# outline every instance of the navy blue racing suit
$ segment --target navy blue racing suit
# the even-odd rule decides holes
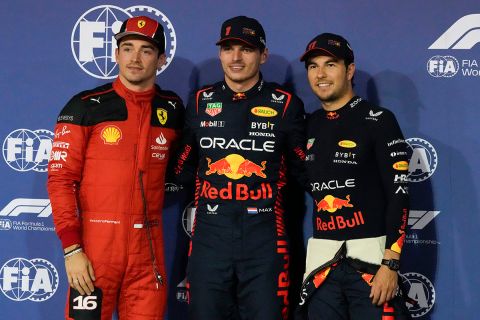
[[[300,99],[278,85],[260,80],[253,88],[243,93],[235,93],[223,81],[197,91],[188,102],[184,135],[175,171],[177,175],[193,173],[196,181],[195,202],[196,212],[187,273],[189,288],[189,319],[230,319],[238,312],[242,319],[276,320],[286,319],[288,314],[289,258],[288,241],[284,223],[282,201],[287,168],[300,172],[304,158],[304,108]]]

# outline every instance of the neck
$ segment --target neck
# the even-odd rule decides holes
[[[335,111],[341,108],[347,104],[355,95],[355,94],[352,89],[348,94],[346,94],[340,98],[337,99],[333,101],[322,101],[322,106],[324,110],[329,111]]]
[[[118,77],[122,84],[128,89],[135,92],[143,92],[151,90],[154,87],[155,81],[154,77],[152,80],[147,81],[143,81],[143,82],[138,84],[130,82],[130,81],[121,75],[118,76]]]
[[[228,86],[232,91],[237,92],[245,92],[249,90],[259,81],[260,77],[259,73],[258,72],[255,76],[250,79],[240,82],[236,82],[226,77],[225,76],[225,81]]]

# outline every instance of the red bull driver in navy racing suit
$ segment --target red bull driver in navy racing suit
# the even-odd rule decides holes
[[[268,52],[265,46],[265,36],[262,26],[254,19],[241,16],[227,20],[222,24],[219,55],[225,75],[225,80],[197,91],[191,98],[187,107],[185,134],[176,169],[178,176],[189,171],[196,174],[195,205],[197,209],[191,244],[187,277],[189,284],[189,319],[217,320],[232,319],[238,312],[242,319],[273,320],[286,319],[288,314],[289,252],[283,217],[282,200],[282,190],[286,182],[286,166],[300,169],[304,158],[304,109],[301,100],[275,83],[268,83],[263,80],[259,71],[260,65],[266,61]]]

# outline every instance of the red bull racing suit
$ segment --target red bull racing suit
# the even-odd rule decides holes
[[[243,93],[234,93],[223,81],[200,90],[193,95],[187,107],[183,141],[175,173],[180,175],[193,169],[196,173],[196,188],[195,197],[196,213],[187,273],[190,294],[189,319],[231,319],[238,311],[242,319],[253,319],[270,320],[286,319],[288,311],[289,263],[289,251],[283,216],[282,199],[282,189],[286,184],[286,167],[300,173],[304,156],[304,111],[303,104],[299,98],[277,85],[260,80],[253,88]]]
[[[48,187],[56,230],[64,248],[76,244],[81,244],[95,271],[95,290],[90,297],[79,297],[76,290],[70,289],[66,310],[66,319],[110,319],[116,306],[121,319],[162,319],[166,304],[166,283],[161,215],[164,195],[164,176],[171,148],[183,123],[184,108],[180,99],[176,94],[156,88],[140,93],[128,90],[118,78],[115,82],[78,94],[71,99],[58,116],[51,156],[49,164]],[[89,299],[86,308],[83,300]]]
[[[313,214],[313,236],[308,243],[305,279],[302,288],[301,305],[307,301],[331,271],[329,268],[339,263],[342,258],[354,265],[354,269],[366,271],[375,274],[382,259],[385,248],[400,253],[403,245],[408,212],[408,187],[407,182],[408,166],[407,145],[395,117],[389,110],[375,106],[356,96],[340,109],[329,112],[321,108],[309,116],[307,127],[306,165],[311,194],[314,201]],[[364,312],[360,310],[350,310],[352,314],[359,316]],[[368,298],[369,289],[364,282],[369,306],[372,300]]]

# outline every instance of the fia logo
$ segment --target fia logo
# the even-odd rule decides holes
[[[141,5],[133,6],[126,8],[110,5],[101,5],[92,8],[83,13],[78,19],[72,31],[71,38],[71,47],[72,53],[78,65],[84,72],[93,77],[100,79],[112,79],[117,76],[118,70],[115,58],[116,41],[114,35],[119,32],[121,26],[123,21],[133,16],[146,15],[160,22],[164,26],[166,41],[165,54],[167,58],[165,64],[157,71],[157,75],[164,71],[170,64],[175,54],[176,48],[176,36],[174,28],[167,16],[157,9],[152,7]]]
[[[16,171],[23,172],[31,171],[32,170],[38,172],[47,172],[49,159],[52,147],[52,143],[54,135],[50,130],[40,129],[34,131],[27,129],[17,129],[8,134],[3,143],[3,156],[5,161],[9,167]]]
[[[407,141],[409,147],[409,151],[411,151],[411,158],[410,156],[408,171],[409,171],[408,180],[410,182],[420,182],[426,180],[432,176],[436,169],[438,164],[438,158],[437,153],[435,149],[432,144],[425,140],[420,138],[410,138],[405,140]]]
[[[408,296],[418,303],[414,305],[407,303],[410,314],[413,318],[421,317],[429,312],[433,306],[435,302],[435,289],[431,281],[422,274],[410,272],[411,273],[400,274],[400,279],[403,283],[404,287],[408,292]]]
[[[9,299],[18,302],[28,300],[37,302],[41,302],[47,300],[53,296],[58,288],[59,278],[58,273],[54,265],[45,259],[37,258],[29,260],[24,258],[14,258],[7,261],[0,270],[0,288],[3,294]]]
[[[459,69],[459,64],[458,60],[454,57],[449,55],[445,56],[436,55],[430,58],[427,63],[427,70],[429,74],[433,77],[438,78],[442,77],[449,78],[454,76],[458,73]]]

